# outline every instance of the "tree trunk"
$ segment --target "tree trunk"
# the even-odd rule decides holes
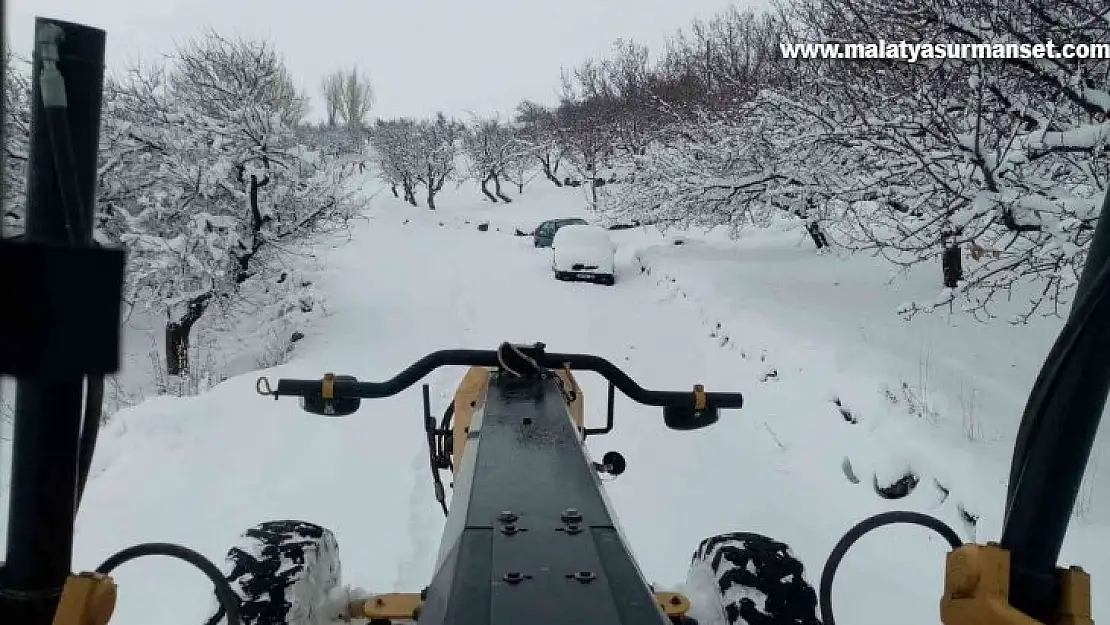
[[[415,194],[414,185],[409,181],[405,181],[401,184],[403,184],[404,199],[412,205],[412,206],[417,207],[418,203],[415,198]]]
[[[498,175],[495,173],[492,177],[495,187],[495,193],[502,201],[506,203],[510,203],[511,199],[502,193],[501,183]]]
[[[436,208],[434,199],[435,195],[435,189],[430,183],[427,187],[427,205],[430,210],[435,210]]]
[[[480,185],[481,191],[490,201],[495,203],[499,200],[488,190],[487,185],[493,174],[491,174],[482,179]]]
[[[203,315],[212,297],[211,293],[194,298],[188,303],[186,312],[179,320],[167,322],[165,329],[165,363],[167,375],[178,376],[186,375],[189,371],[189,351],[191,331],[195,324]]]
[[[807,231],[818,250],[825,248],[829,246],[827,239],[818,222],[814,221],[810,221],[806,227]]]
[[[959,281],[963,279],[961,247],[959,243],[947,245],[942,254],[942,275],[945,288],[957,288]]]
[[[541,164],[542,170],[546,178],[558,187],[564,187],[563,183],[557,178],[556,173],[557,165],[553,168],[550,158],[540,157],[538,159]]]
[[[399,198],[400,197],[397,190],[397,186],[396,184],[392,184],[390,188],[390,189],[392,193],[395,198]]]

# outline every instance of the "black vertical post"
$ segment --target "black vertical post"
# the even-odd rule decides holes
[[[0,573],[0,621],[22,625],[50,625],[60,594],[70,570],[77,494],[78,456],[85,374],[75,356],[68,364],[63,357],[31,374],[18,376],[13,444],[12,475],[6,557]],[[48,260],[69,249],[91,247],[99,128],[104,71],[105,32],[91,27],[37,17],[32,70],[32,111],[25,241],[58,251]],[[64,82],[64,101],[59,104],[56,96],[49,110],[43,97],[62,84],[49,72],[56,49],[56,66]],[[62,277],[56,289],[77,288]],[[86,314],[80,310],[64,311],[71,318]],[[45,72],[54,83],[40,84]],[[66,147],[60,161],[58,146]],[[32,306],[26,302],[12,302],[17,306]]]

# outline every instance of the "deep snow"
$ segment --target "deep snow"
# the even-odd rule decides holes
[[[510,236],[515,227],[529,228],[543,219],[584,214],[576,191],[536,183],[511,206],[489,205],[468,187],[439,199],[441,210],[414,209],[380,195],[349,241],[333,241],[317,248],[321,271],[316,284],[323,310],[285,366],[233,378],[194,398],[157,398],[118,413],[105,429],[79,520],[74,568],[91,569],[117,549],[142,541],[178,541],[220,561],[241,530],[264,519],[299,518],[329,526],[338,537],[346,582],[374,591],[419,591],[431,573],[443,518],[432,496],[422,433],[418,388],[395,398],[365,402],[360,413],[341,420],[302,414],[292,398],[276,402],[254,393],[256,377],[320,377],[326,370],[383,380],[431,350],[453,347],[492,348],[502,341],[544,342],[554,351],[588,351],[611,359],[645,386],[680,390],[702,381],[709,390],[742,390],[748,403],[703,432],[675,433],[664,428],[659,412],[618,397],[616,431],[590,442],[594,453],[617,449],[628,458],[628,472],[607,485],[623,527],[648,577],[667,587],[683,582],[692,551],[706,535],[742,530],[766,533],[793,545],[813,584],[833,544],[856,520],[883,510],[914,509],[940,516],[967,539],[991,540],[1000,526],[1001,477],[1017,416],[1055,328],[950,327],[938,318],[906,324],[894,317],[895,303],[915,297],[920,283],[883,291],[886,269],[875,261],[819,256],[795,232],[776,230],[733,243],[691,233],[679,247],[653,231],[638,229],[612,233],[619,245],[616,287],[553,281],[550,250],[533,250],[530,238]],[[835,589],[837,620],[854,625],[936,623],[945,549],[941,540],[918,528],[895,526],[864,538],[846,558]],[[118,570],[121,595],[113,625],[148,623],[195,625],[209,615],[212,594],[201,575],[174,561],[141,560]],[[1109,522],[1094,505],[1074,524],[1064,557],[1082,563],[1097,580],[1110,576]],[[908,467],[921,477],[910,496],[893,502],[878,497],[870,482],[897,478]],[[442,370],[429,378],[435,410],[442,410],[463,370]],[[588,420],[603,419],[604,382],[583,373]],[[962,411],[961,386],[986,406]],[[1095,594],[1095,618],[1110,612],[1108,600]],[[983,434],[963,436],[965,422],[978,422]],[[845,466],[861,483],[848,481]]]

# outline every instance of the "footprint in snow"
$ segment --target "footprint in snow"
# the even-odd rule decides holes
[[[847,422],[854,425],[859,423],[859,419],[855,416],[850,408],[842,402],[842,400],[838,397],[834,397],[831,401],[836,407],[842,418]]]

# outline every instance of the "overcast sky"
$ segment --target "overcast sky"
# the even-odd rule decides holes
[[[606,53],[615,38],[631,38],[657,51],[664,40],[696,17],[709,17],[735,3],[724,0],[436,0],[8,0],[8,37],[14,52],[27,57],[33,37],[33,20],[36,15],[89,24],[107,30],[109,66],[167,51],[208,24],[222,33],[267,37],[282,51],[295,78],[317,101],[320,77],[338,67],[355,64],[369,72],[378,96],[374,116],[424,116],[440,110],[452,115],[510,111],[523,98],[553,103],[557,98],[560,68]],[[763,5],[763,0],[739,0],[741,5]],[[319,115],[319,102],[314,100],[314,111]]]

